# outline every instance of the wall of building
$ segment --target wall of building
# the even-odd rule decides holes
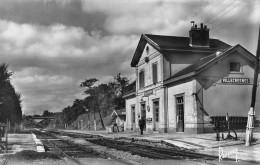
[[[168,115],[169,127],[168,132],[176,132],[176,124],[177,126],[176,117],[176,96],[181,95],[185,96],[184,97],[184,133],[197,133],[197,107],[196,103],[195,98],[193,95],[194,92],[196,92],[196,80],[190,80],[192,81],[182,82],[178,83],[178,85],[176,85],[168,87]]]
[[[136,125],[137,122],[138,124],[137,117],[138,112],[136,102],[136,97],[129,97],[125,99],[126,101],[126,118],[125,131],[135,130],[137,126]],[[136,122],[134,125],[132,122],[132,114],[131,107],[134,106],[135,106],[135,116]]]
[[[120,119],[121,118],[117,116],[116,121],[117,125],[120,126],[124,126],[125,121]]]
[[[139,73],[141,70],[145,70],[145,87],[148,87],[154,85],[153,83],[152,70],[152,64],[157,62],[158,63],[157,68],[158,66],[158,82],[161,82],[162,80],[162,68],[161,61],[162,55],[151,46],[148,43],[145,48],[147,47],[148,45],[149,49],[149,54],[147,54],[145,49],[137,66],[137,90],[140,90],[139,85]],[[149,57],[149,61],[147,62],[145,61],[144,57]]]
[[[164,56],[164,79],[168,78],[168,77],[173,75],[185,68],[192,64],[193,63],[201,58],[211,54],[212,53],[206,53],[188,52],[172,52],[174,53],[166,54]]]
[[[137,83],[136,110],[137,110],[139,114],[141,110],[141,103],[145,103],[146,107],[146,119],[149,119],[153,121],[150,121],[146,120],[146,132],[150,132],[155,130],[154,117],[154,112],[153,101],[158,100],[159,100],[159,130],[157,131],[164,132],[165,132],[167,125],[166,127],[165,119],[166,117],[164,109],[164,90],[162,87],[163,72],[162,65],[163,62],[161,54],[151,46],[148,43],[145,48],[141,58],[137,66]],[[145,87],[141,89],[140,90],[139,83],[139,73],[141,70],[145,70]],[[153,79],[152,66],[153,63],[157,63],[157,75],[158,79],[157,83],[153,83]],[[146,47],[148,46],[149,48],[149,52],[146,52]],[[145,57],[149,57],[149,61],[145,61]],[[149,94],[145,93],[149,91]]]
[[[140,106],[141,104],[145,104],[146,108],[146,131],[148,132],[157,131],[162,132],[166,132],[167,126],[166,122],[167,120],[167,115],[164,108],[164,88],[160,87],[156,88],[153,88],[153,94],[144,97],[144,96],[141,92],[137,97],[137,103],[139,107],[139,113],[140,111]],[[155,130],[156,125],[155,127],[154,109],[154,101],[159,101],[159,129],[157,130]],[[150,121],[147,120],[151,119],[150,120]]]
[[[159,52],[157,50],[152,47],[149,43],[147,43],[143,51],[140,59],[139,62],[143,61],[145,57],[149,57],[151,55],[157,53],[155,52]],[[148,51],[147,49],[148,46]]]
[[[209,113],[210,116],[225,116],[227,112],[231,116],[244,116],[246,117],[250,107],[252,91],[254,70],[251,62],[242,56],[235,52],[228,57],[220,61],[212,67],[209,68],[200,75],[202,76],[198,78],[203,88],[203,102],[205,110]],[[250,84],[240,84],[230,83],[230,84],[221,82],[223,78],[245,78],[250,80]],[[230,73],[229,68],[229,62],[234,61],[240,62],[242,69],[242,73]],[[256,101],[256,105],[255,109],[260,109],[260,102]],[[259,86],[257,92],[257,100],[260,96]],[[260,115],[256,112],[256,116],[259,120]]]

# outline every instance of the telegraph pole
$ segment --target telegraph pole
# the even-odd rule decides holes
[[[256,95],[258,79],[259,62],[260,50],[260,26],[259,28],[258,43],[256,55],[255,64],[254,79],[252,92],[252,96],[250,109],[248,113],[247,127],[246,130],[246,141],[245,146],[250,146],[253,137],[254,119],[255,114],[254,107],[255,107]]]

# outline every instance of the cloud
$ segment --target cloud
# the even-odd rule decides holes
[[[190,26],[190,21],[194,20],[198,23],[203,22],[210,27],[210,36],[214,38],[218,38],[231,44],[241,44],[252,52],[255,52],[257,39],[254,39],[258,31],[259,6],[259,2],[235,1],[236,0],[220,1],[168,0],[153,0],[149,1],[141,0],[31,0],[10,0],[8,1],[0,0],[0,60],[9,64],[11,70],[14,71],[13,82],[17,90],[21,92],[24,100],[24,109],[30,112],[47,109],[55,111],[59,111],[66,106],[71,104],[76,97],[82,98],[82,90],[79,86],[80,82],[87,78],[91,78],[95,77],[99,79],[100,83],[109,81],[119,72],[134,80],[135,70],[130,65],[132,57],[142,33],[148,33],[162,35],[187,36]],[[223,15],[217,14],[222,10]],[[216,21],[212,23],[215,18]]]
[[[190,28],[190,21],[194,20],[197,23],[203,23],[210,28],[210,34],[212,38],[218,38],[231,44],[237,44],[239,43],[248,48],[251,52],[255,52],[255,41],[249,41],[257,32],[257,31],[254,27],[259,25],[258,13],[260,7],[258,1],[238,1],[234,0],[220,1],[198,1],[190,0],[184,1],[176,0],[148,1],[138,0],[134,1],[128,0],[115,0],[109,1],[102,0],[98,1],[86,0],[82,0],[83,10],[87,13],[91,13],[100,12],[105,14],[106,16],[104,23],[104,30],[111,34],[130,35],[139,35],[143,33],[147,33],[165,35],[184,36],[188,36],[188,32]],[[114,6],[118,6],[115,10]],[[247,28],[249,32],[246,31]]]
[[[82,27],[85,31],[89,31],[98,30],[103,31],[103,21],[106,16],[100,13],[86,13],[82,11],[82,5],[81,0],[7,0],[9,1],[4,0],[0,0],[0,18],[6,20],[14,22],[21,24],[32,24],[46,26],[50,26],[58,23],[68,26]]]
[[[23,104],[23,108],[27,110],[27,112],[35,112],[45,110],[39,106],[44,106],[44,108],[47,108],[52,111],[60,111],[63,107],[67,106],[75,99],[75,95],[80,92],[80,90],[77,85],[75,80],[71,77],[66,76],[62,75],[56,75],[52,76],[48,75],[42,75],[42,70],[39,68],[25,68],[19,72],[15,72],[12,80],[13,84],[16,88],[17,91],[21,92],[22,96]],[[71,100],[68,102],[64,102],[64,100]]]
[[[116,35],[103,36],[96,32],[87,33],[82,27],[67,26],[60,24],[56,24],[49,26],[44,26],[32,24],[20,24],[5,20],[0,20],[0,41],[1,55],[0,60],[10,63],[10,67],[14,74],[12,81],[18,91],[22,93],[24,102],[24,108],[29,111],[44,110],[36,108],[43,104],[51,110],[57,111],[72,103],[76,96],[83,97],[79,94],[83,91],[79,86],[79,80],[83,80],[87,78],[94,77],[100,79],[100,83],[105,83],[114,75],[120,72],[124,74],[135,73],[130,67],[130,60],[132,57],[133,52],[140,36],[130,35],[132,36]],[[127,65],[123,67],[122,63]]]

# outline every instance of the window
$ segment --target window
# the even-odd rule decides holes
[[[144,75],[145,77],[144,70],[142,70],[141,72],[140,70],[139,77],[139,86],[140,90],[142,87],[143,89],[145,84],[145,80],[144,77],[145,79]]]
[[[239,62],[230,62],[230,72],[241,72],[241,67]]]
[[[176,104],[177,108],[176,106],[177,111],[177,115],[178,121],[183,121],[184,119],[184,107],[183,96],[179,96],[181,97],[177,97],[176,100]]]
[[[154,109],[155,117],[154,115],[155,118],[155,122],[159,122],[159,101],[155,101],[154,104]]]
[[[148,47],[147,45],[146,50],[147,56],[149,53],[149,45]]]
[[[158,64],[157,62],[155,63],[153,63],[152,66],[153,82],[154,84],[158,82],[158,68],[157,70],[158,66],[157,68]]]
[[[146,119],[146,107],[145,109],[146,104],[144,103],[142,103],[141,106],[141,117],[145,117],[143,118]]]
[[[135,105],[133,105],[131,106],[132,116],[132,123],[135,123]]]

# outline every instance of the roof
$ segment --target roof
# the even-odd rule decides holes
[[[118,116],[120,119],[125,121],[126,119],[126,114],[124,115],[118,115]]]
[[[251,60],[252,61],[254,61],[255,57],[254,55],[253,55],[248,51],[240,45],[239,44],[235,46],[220,50],[220,54],[215,53],[200,59],[182,70],[178,72],[172,76],[167,79],[165,83],[166,85],[169,81],[167,80],[173,80],[171,79],[179,78],[181,79],[185,77],[193,76],[199,73],[206,68],[223,58],[235,51],[238,50],[238,51],[242,51],[244,52],[240,54],[244,55],[246,53],[248,54],[247,58]],[[185,75],[187,76],[184,76]]]
[[[126,110],[125,109],[122,109],[118,110],[114,110],[111,115],[112,117],[115,113],[116,116],[118,116],[126,115]]]
[[[136,92],[136,81],[133,82],[127,86],[125,87],[123,95],[123,98],[126,98],[131,96],[135,96]]]
[[[209,47],[194,47],[190,46],[190,38],[188,37],[168,36],[158,35],[146,34],[142,34],[132,60],[131,65],[134,68],[139,61],[141,57],[144,48],[147,43],[148,43],[152,46],[159,51],[192,51],[211,52],[215,52],[216,50],[223,49],[224,49],[231,46],[217,39],[210,39],[209,43]]]
[[[213,60],[219,56],[224,53],[228,50],[232,48],[231,46],[229,49],[225,49],[225,50],[220,53],[222,54],[217,55],[217,53],[215,53],[211,55],[204,57],[190,65],[182,70],[178,72],[172,76],[171,77],[171,78],[178,77],[182,75],[187,74],[191,72],[196,71],[199,69],[207,63],[211,61],[212,60]]]
[[[192,47],[188,44],[190,44],[190,38],[188,37],[169,36],[155,35],[149,34],[145,34],[146,37],[159,46],[160,50],[177,49],[194,50],[202,49],[197,47]],[[209,48],[208,47],[202,48],[204,49],[221,49],[225,48],[229,45],[217,39],[210,39],[210,43]]]

